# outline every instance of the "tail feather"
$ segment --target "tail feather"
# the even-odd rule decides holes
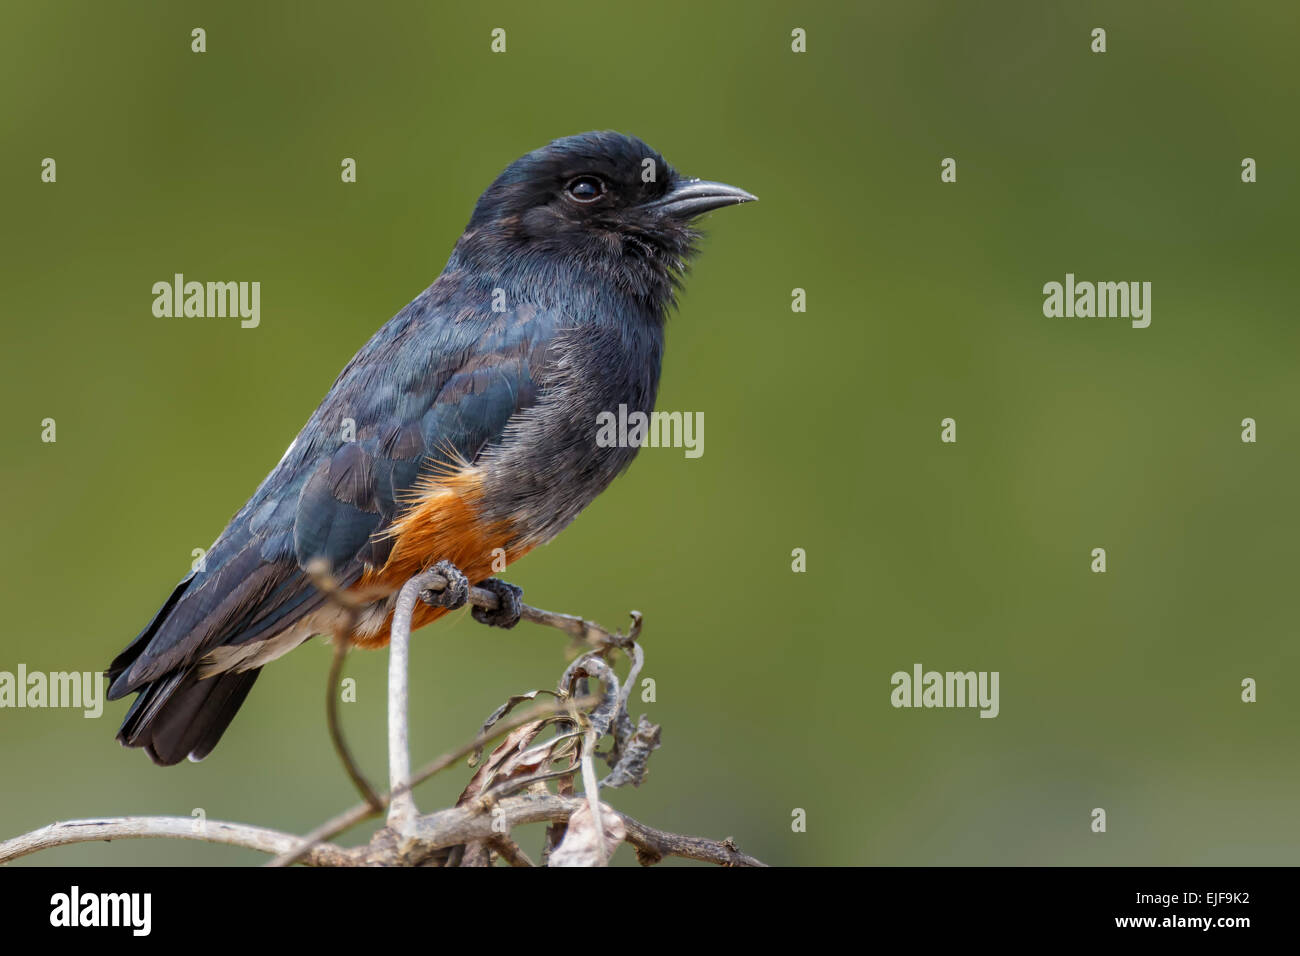
[[[192,572],[176,586],[166,601],[136,638],[112,661],[106,673],[110,683],[109,700],[118,699],[131,691],[124,679],[124,675],[134,661],[145,651],[159,628],[188,590],[194,578]]]
[[[228,672],[201,679],[196,668],[176,673],[147,684],[130,708],[117,735],[119,741],[129,747],[142,747],[155,763],[165,766],[175,765],[188,757],[197,761],[207,756],[216,745],[239,709],[260,672],[259,668],[241,672]]]
[[[203,617],[196,619],[192,602],[202,595],[194,573],[183,579],[143,630],[108,666],[108,700],[116,700],[133,692],[137,694],[116,736],[124,746],[143,748],[154,762],[169,767],[189,757],[197,761],[208,755],[217,744],[256,681],[258,669],[199,677],[204,642],[221,644],[224,634],[201,638],[220,626],[243,638],[249,629],[239,627],[253,612],[243,612],[233,595],[251,595],[257,609],[266,605],[264,590],[275,583],[274,574],[292,578],[293,569],[265,564],[239,580],[232,591]],[[270,610],[279,610],[285,600],[279,595]],[[178,646],[198,640],[198,646],[178,651]]]

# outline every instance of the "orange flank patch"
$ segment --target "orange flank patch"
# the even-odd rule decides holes
[[[481,473],[475,468],[463,468],[425,484],[408,508],[385,533],[396,539],[384,567],[370,570],[351,588],[349,592],[385,596],[396,592],[410,578],[441,560],[449,560],[465,574],[472,585],[495,575],[493,552],[497,548],[505,550],[505,559],[508,564],[525,555],[532,547],[510,542],[514,536],[507,522],[486,523],[479,516],[479,504],[482,496]],[[386,646],[390,638],[391,612],[382,626],[372,634],[354,635],[353,645],[368,649]],[[416,601],[412,624],[413,630],[441,617],[447,610]]]

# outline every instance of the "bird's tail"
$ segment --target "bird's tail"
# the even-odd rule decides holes
[[[199,761],[213,750],[243,702],[260,672],[260,668],[239,672],[227,672],[200,679],[196,667],[157,679],[139,688],[139,695],[130,708],[117,735],[119,741],[127,747],[142,747],[155,763],[165,766],[175,765],[187,757]]]
[[[128,678],[131,668],[148,650],[158,631],[185,595],[194,578],[193,573],[179,583],[169,598],[135,639],[113,661],[106,672],[110,683],[108,699],[115,700],[132,692],[138,693],[117,734],[117,740],[127,747],[142,747],[155,763],[166,766],[174,765],[188,757],[198,760],[208,755],[216,745],[255,682],[259,669],[238,672],[227,672],[200,679],[196,666],[183,667],[144,683],[137,683]]]

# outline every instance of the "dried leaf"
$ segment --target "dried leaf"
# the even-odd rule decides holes
[[[620,816],[605,804],[600,805],[603,834],[598,834],[589,803],[585,803],[570,816],[564,839],[550,856],[548,866],[589,867],[607,865],[617,848],[627,837],[626,829]]]
[[[495,710],[486,720],[480,729],[479,733],[480,737],[488,732],[495,724],[509,713],[514,707],[523,702],[533,700],[540,693],[553,693],[549,691],[534,690],[526,693],[512,696],[502,705]],[[470,767],[476,767],[482,756],[483,748],[479,747],[475,749],[468,762]]]
[[[529,745],[545,725],[545,720],[538,720],[522,726],[509,733],[502,742],[495,748],[481,767],[477,770],[457,802],[458,806],[478,796],[494,783],[518,775],[522,770],[530,773],[546,760],[550,745],[535,749],[543,752],[535,755],[530,752]]]
[[[646,777],[648,757],[653,750],[658,749],[661,743],[661,726],[650,723],[643,714],[639,719],[637,729],[627,741],[612,771],[600,784],[606,787],[620,787],[629,783],[635,787],[639,787]]]

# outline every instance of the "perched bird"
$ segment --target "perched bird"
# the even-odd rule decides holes
[[[643,141],[607,131],[558,139],[512,163],[481,196],[440,277],[377,332],[349,362],[281,460],[212,545],[201,568],[183,579],[146,627],[109,666],[110,700],[138,692],[116,737],[126,746],[143,748],[158,765],[203,759],[216,746],[265,664],[317,634],[339,633],[345,613],[314,585],[308,566],[325,567],[334,581],[365,602],[352,637],[363,648],[386,645],[397,591],[412,576],[435,565],[459,582],[440,607],[418,603],[413,627],[432,621],[464,598],[467,583],[487,587],[501,598],[498,612],[473,611],[481,622],[510,627],[518,618],[519,590],[490,574],[561,532],[630,462],[638,448],[597,445],[597,415],[614,410],[652,412],[660,374],[665,321],[698,236],[690,224],[700,213],[757,198],[734,186],[682,177]]]

